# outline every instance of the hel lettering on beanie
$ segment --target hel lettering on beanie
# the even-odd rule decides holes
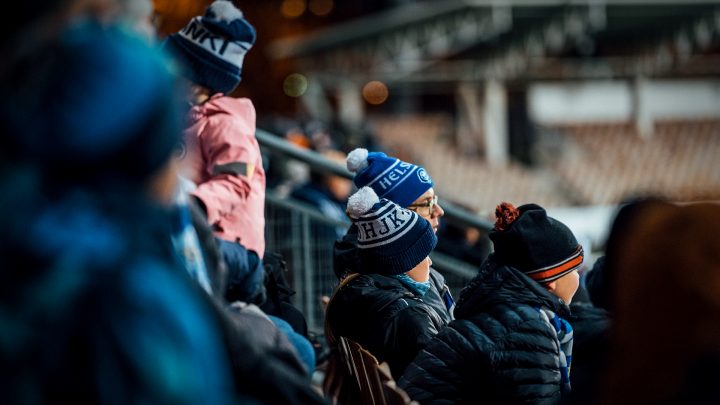
[[[387,155],[381,152],[368,152],[367,149],[359,148],[349,153],[347,159],[347,169],[355,174],[353,181],[358,188],[367,186],[372,188],[379,198],[386,198],[403,207],[408,207],[429,189],[433,187],[433,181],[427,173],[424,168]]]
[[[411,270],[426,258],[438,243],[430,223],[411,210],[406,209],[387,199],[380,199],[372,188],[364,187],[349,198],[347,208],[348,215],[358,228],[358,240],[359,254],[364,266],[373,272],[386,275],[395,275],[404,273]]]
[[[551,217],[547,216],[546,210],[535,204],[527,204],[516,208],[505,202],[497,206],[495,214],[497,218],[494,229],[488,234],[494,245],[494,256],[499,263],[511,266],[521,271],[539,283],[549,283],[577,269],[583,262],[583,249],[567,226]]]
[[[241,81],[241,72],[245,55],[256,41],[256,32],[253,26],[244,18],[243,13],[228,0],[215,0],[206,10],[204,16],[196,16],[180,31],[169,36],[163,43],[163,47],[176,57],[182,65],[189,80],[213,91],[227,94],[233,91]]]

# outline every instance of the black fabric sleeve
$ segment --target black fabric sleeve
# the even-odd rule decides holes
[[[415,306],[410,306],[402,310],[395,316],[390,319],[385,328],[384,346],[388,355],[387,361],[393,375],[396,380],[415,357],[430,341],[438,332],[431,319],[428,309],[419,305]]]
[[[479,352],[473,348],[473,344],[465,336],[452,326],[448,326],[434,338],[406,369],[398,383],[400,387],[404,389],[412,399],[424,404],[454,404],[466,402],[465,380],[469,373],[465,372],[467,365],[472,363],[477,374],[488,374],[480,371],[489,364],[489,361],[483,362],[476,360]]]

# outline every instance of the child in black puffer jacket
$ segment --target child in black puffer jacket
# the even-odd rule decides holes
[[[413,399],[423,403],[558,403],[570,389],[569,371],[572,359],[573,329],[565,319],[569,314],[568,306],[579,284],[577,269],[583,262],[583,250],[567,226],[548,216],[543,208],[532,203],[515,208],[505,202],[496,208],[497,223],[490,235],[495,250],[482,266],[479,273],[463,291],[455,313],[456,319],[437,335],[407,368],[399,383]]]

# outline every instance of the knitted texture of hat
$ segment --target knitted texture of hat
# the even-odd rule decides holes
[[[348,170],[356,174],[353,180],[358,189],[367,186],[372,188],[380,198],[387,198],[404,208],[410,205],[429,189],[433,187],[433,181],[427,173],[424,168],[387,155],[381,152],[370,152],[363,148],[358,148],[349,153],[346,161]]]
[[[411,270],[426,258],[437,244],[437,239],[429,222],[424,219],[414,212],[404,208],[385,198],[380,199],[371,187],[363,187],[349,198],[347,206],[348,215],[358,228],[358,244],[360,257],[365,268],[369,271],[380,274],[391,275],[401,274]]]
[[[233,91],[241,81],[241,73],[245,55],[255,43],[256,37],[256,32],[254,28],[244,17],[242,12],[234,6],[232,2],[227,0],[215,0],[206,10],[204,16],[196,16],[180,31],[171,35],[163,42],[162,47],[167,50],[176,57],[189,80],[213,91],[227,94]]]
[[[535,204],[527,204],[516,208],[511,204],[503,202],[496,209],[496,221],[494,229],[490,232],[489,236],[494,245],[494,256],[499,263],[508,265],[519,270],[540,283],[549,283],[578,268],[583,263],[583,252],[582,248],[569,228],[561,222],[549,217],[543,208]]]
[[[7,134],[14,134],[9,140],[15,157],[30,159],[56,180],[62,177],[78,180],[144,180],[166,162],[174,148],[180,145],[184,109],[177,79],[171,73],[169,65],[159,52],[144,41],[119,29],[108,28],[89,22],[70,27],[57,38],[57,43],[44,54],[45,64],[40,72],[34,72],[24,85],[5,93],[8,101],[2,105],[3,125],[7,125]]]

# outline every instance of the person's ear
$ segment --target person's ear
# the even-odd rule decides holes
[[[553,293],[556,291],[557,285],[557,280],[555,280],[544,284],[545,288],[549,290],[549,291]]]

